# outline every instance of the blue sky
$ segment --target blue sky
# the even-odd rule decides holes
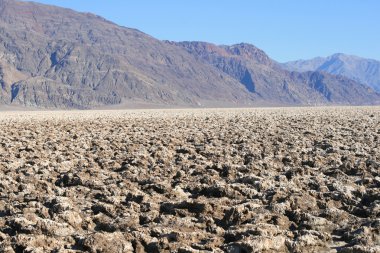
[[[80,11],[91,12],[102,16],[120,25],[138,29],[157,38],[178,41],[191,40],[206,41],[218,44],[231,44],[245,42],[253,44],[267,52],[274,59],[281,62],[299,59],[306,59],[318,56],[326,56],[338,52],[356,55],[380,60],[380,0],[374,0],[212,0],[35,0],[38,2],[67,7]]]

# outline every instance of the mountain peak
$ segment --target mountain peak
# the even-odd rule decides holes
[[[182,46],[189,49],[189,50],[193,50],[197,52],[199,54],[205,54],[203,53],[212,54],[219,54],[226,55],[227,53],[224,49],[212,43],[207,42],[195,41],[184,41],[182,42],[169,42],[172,44],[177,44],[177,45],[181,44],[181,46]]]
[[[272,61],[267,55],[264,51],[251,44],[245,43],[238,43],[240,44],[236,44],[229,46],[225,46],[224,48],[230,53],[234,55],[240,56],[246,59],[252,59],[259,63],[264,64],[271,64]]]
[[[308,60],[302,60],[290,62],[281,65],[288,70],[299,71],[323,71],[335,75],[341,75],[366,85],[380,92],[380,62],[372,59],[367,59],[352,55],[341,53],[337,53],[327,57],[320,57]]]
[[[215,54],[225,57],[238,57],[242,60],[247,60],[262,64],[270,65],[274,62],[270,59],[264,51],[258,48],[251,44],[246,43],[242,43],[231,45],[223,45],[219,46],[211,43],[206,42],[194,41],[185,41],[183,42],[172,42],[173,44],[177,44],[181,46],[190,52],[196,52],[198,56],[205,56]]]
[[[358,60],[365,59],[354,55],[352,55],[341,53],[336,53],[326,58],[334,59],[347,60]]]
[[[336,58],[346,56],[346,54],[342,53],[336,53],[332,55],[329,57]]]

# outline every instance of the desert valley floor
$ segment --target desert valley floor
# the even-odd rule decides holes
[[[224,252],[237,253],[260,252],[380,252],[380,107],[328,107],[320,108],[220,109],[41,112],[0,112],[0,252],[110,252]]]

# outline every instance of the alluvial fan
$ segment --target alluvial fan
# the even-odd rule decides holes
[[[380,124],[380,107],[356,108],[322,108],[167,110],[104,111],[76,112],[4,112],[0,114],[0,252],[257,252],[380,252],[380,154],[379,150]]]

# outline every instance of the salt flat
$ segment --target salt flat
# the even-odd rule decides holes
[[[0,252],[274,252],[379,252],[380,230],[380,107],[322,107],[316,108],[205,109],[78,111],[9,111],[0,113]]]

